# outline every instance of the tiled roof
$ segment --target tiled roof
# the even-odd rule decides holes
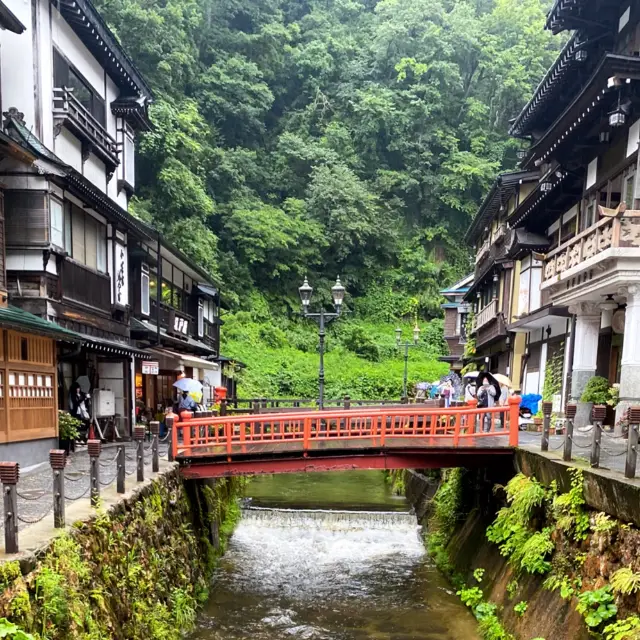
[[[69,330],[9,304],[7,307],[0,307],[0,326],[45,336],[60,340],[72,342],[83,342],[83,337],[79,334]]]

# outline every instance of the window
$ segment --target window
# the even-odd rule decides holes
[[[71,252],[72,242],[72,223],[71,202],[65,202],[64,215],[64,245],[63,245],[67,252]]]
[[[575,236],[577,231],[577,215],[573,215],[570,220],[563,220],[561,231],[560,243],[562,244],[566,242]]]
[[[124,179],[132,188],[135,184],[135,149],[133,133],[127,125],[124,134],[124,168],[125,172]]]
[[[72,206],[72,241],[71,254],[74,259],[84,264],[86,259],[85,252],[85,244],[84,229],[85,214],[81,209],[75,206]]]
[[[90,268],[103,273],[107,273],[106,238],[106,227],[94,218],[72,203],[70,209],[66,209],[71,221],[68,229],[65,223],[65,237],[70,231],[69,246],[65,247],[73,259]]]
[[[150,313],[150,286],[149,269],[146,264],[141,264],[141,314],[148,316]]]
[[[64,248],[64,214],[63,203],[52,197],[50,199],[50,215],[51,237],[51,243],[61,248]]]
[[[105,126],[105,105],[104,101],[93,89],[56,49],[54,49],[54,87],[72,89],[73,95],[88,112],[103,126]]]
[[[628,209],[634,209],[635,183],[635,172],[626,177],[624,190],[625,194],[624,199]]]
[[[85,261],[87,266],[97,271],[97,223],[93,218],[87,217],[85,219]]]
[[[157,301],[157,274],[152,270],[149,276],[149,296],[150,300]]]
[[[595,224],[596,218],[596,202],[594,197],[591,197],[586,203],[580,226],[580,230],[583,231]]]
[[[201,337],[204,335],[204,308],[203,301],[199,299],[198,306],[197,324],[198,330],[198,336]]]

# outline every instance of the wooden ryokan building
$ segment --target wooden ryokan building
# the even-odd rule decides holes
[[[571,31],[571,37],[531,99],[514,122],[510,134],[525,141],[520,171],[501,175],[471,225],[467,238],[476,248],[476,274],[467,299],[475,304],[476,321],[475,334],[490,367],[511,375],[523,392],[542,393],[551,360],[562,369],[562,382],[552,395],[559,412],[568,398],[579,399],[589,379],[597,373],[620,385],[619,415],[630,402],[640,402],[640,185],[638,180],[640,128],[640,3],[636,0],[557,0],[549,13],[546,27],[554,32]]]

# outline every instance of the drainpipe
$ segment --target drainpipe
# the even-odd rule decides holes
[[[160,316],[161,318],[160,309],[162,285],[162,268],[161,245],[161,238],[160,233],[158,233],[157,240],[157,274],[156,297],[156,309],[157,313],[156,322],[157,327],[156,334],[156,345],[160,345]]]

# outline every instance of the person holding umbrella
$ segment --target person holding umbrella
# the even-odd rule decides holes
[[[178,413],[185,411],[195,412],[197,409],[197,404],[191,394],[202,394],[202,384],[198,381],[191,378],[182,377],[175,382],[173,386],[176,387],[181,394],[178,404]]]
[[[478,377],[479,385],[477,390],[478,408],[490,408],[495,406],[496,402],[496,398],[499,398],[501,392],[499,384],[491,374],[487,372],[482,372]],[[490,414],[485,414],[483,422],[483,431],[487,432],[490,430],[491,422]]]

